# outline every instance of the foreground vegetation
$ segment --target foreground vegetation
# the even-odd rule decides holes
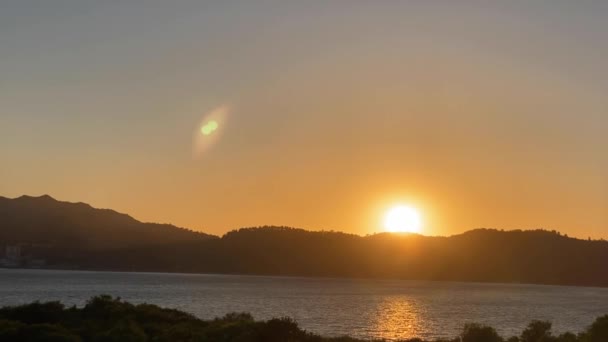
[[[71,342],[86,341],[98,342],[139,341],[197,341],[280,342],[286,341],[295,342],[356,342],[361,340],[347,337],[327,338],[309,333],[299,328],[296,322],[289,318],[282,318],[265,321],[255,321],[250,314],[229,314],[221,318],[205,321],[183,312],[147,304],[134,305],[116,298],[105,296],[91,298],[83,308],[66,307],[59,302],[35,303],[20,306],[0,308],[0,341],[18,342],[23,341]],[[551,332],[551,322],[534,321],[517,337],[503,338],[491,327],[475,324],[466,324],[460,336],[437,342],[608,342],[608,315],[597,319],[587,330],[578,334],[570,333],[554,336]],[[410,342],[426,342],[419,339],[403,340]]]

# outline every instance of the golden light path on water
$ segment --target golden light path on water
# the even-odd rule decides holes
[[[424,322],[419,311],[421,308],[410,298],[403,296],[392,296],[381,302],[378,306],[376,315],[373,324],[375,330],[381,334],[381,338],[388,340],[406,339],[416,337],[423,336],[425,331]]]
[[[198,159],[218,142],[225,128],[230,111],[229,107],[224,105],[216,108],[213,110],[205,114],[201,120],[194,133],[192,154],[194,159]]]

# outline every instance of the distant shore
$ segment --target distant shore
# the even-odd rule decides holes
[[[15,267],[180,273],[220,274],[387,279],[415,279],[431,281],[448,281],[534,284],[597,287],[608,287],[608,241],[573,238],[554,230],[519,230],[477,229],[447,237],[382,233],[363,236],[335,231],[312,231],[290,227],[270,226],[243,228],[229,232],[220,237],[192,231],[174,226],[139,222],[128,215],[92,207],[86,204],[63,202],[47,197],[0,198],[0,212],[4,213],[0,225],[0,265]]]
[[[427,283],[443,283],[491,285],[510,285],[533,286],[565,287],[582,288],[594,288],[603,289],[608,288],[608,286],[592,286],[576,285],[533,283],[512,282],[472,281],[446,280],[405,279],[398,278],[358,277],[315,276],[289,275],[259,274],[233,273],[216,273],[167,271],[147,271],[112,269],[76,268],[47,267],[39,268],[15,267],[6,267],[0,266],[0,271],[5,270],[40,271],[47,271],[84,272],[93,273],[97,272],[104,273],[122,273],[145,274],[190,275],[213,276],[257,277],[274,278],[305,279],[327,279],[350,280],[377,281],[402,281]]]

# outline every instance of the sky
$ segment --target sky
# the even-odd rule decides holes
[[[170,223],[219,235],[241,226],[282,225],[318,230],[337,230],[364,235],[382,231],[382,214],[397,203],[417,207],[423,218],[424,235],[450,235],[481,227],[504,229],[552,228],[575,237],[608,238],[608,38],[608,2],[604,1],[346,1],[167,1],[9,0],[0,2],[0,196],[44,195],[124,212],[142,221]],[[201,141],[200,130],[217,113],[222,114],[212,141]]]

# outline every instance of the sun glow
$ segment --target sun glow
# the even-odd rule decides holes
[[[417,209],[408,206],[400,205],[392,208],[386,212],[384,219],[384,227],[386,231],[391,232],[421,233],[422,223],[421,217]]]

